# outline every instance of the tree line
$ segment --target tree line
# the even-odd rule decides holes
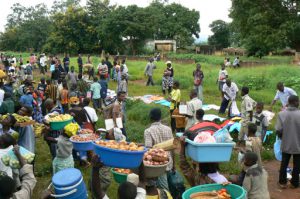
[[[209,44],[214,45],[219,49],[228,47],[229,46],[244,47],[247,51],[249,56],[256,56],[260,57],[269,53],[288,47],[295,49],[300,52],[300,0],[242,0],[232,0],[232,5],[229,16],[232,20],[231,24],[221,20],[217,20],[210,24],[210,28],[214,34],[208,39]]]
[[[126,7],[111,4],[109,0],[87,0],[86,6],[80,6],[80,0],[56,0],[50,9],[44,4],[39,4],[32,7],[25,7],[18,3],[11,6],[11,14],[8,15],[6,27],[4,32],[0,34],[0,50],[22,51],[26,51],[30,50],[38,52],[57,53],[98,53],[102,50],[111,53],[122,53],[135,54],[145,52],[144,44],[147,39],[172,39],[176,40],[179,46],[191,45],[194,41],[194,37],[198,38],[200,30],[199,21],[200,13],[195,10],[190,10],[177,3],[166,4],[165,1],[155,0],[148,6],[143,8],[135,5],[131,5]]]

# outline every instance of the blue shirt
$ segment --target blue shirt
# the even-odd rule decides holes
[[[101,79],[99,82],[101,86],[101,89],[100,94],[102,99],[105,99],[107,95],[108,84],[106,80]]]
[[[32,94],[27,94],[22,96],[21,95],[20,101],[21,105],[31,107],[33,107],[33,99],[34,101]]]
[[[98,82],[94,82],[91,86],[90,91],[92,91],[93,96],[91,97],[94,99],[100,99],[101,97],[100,93],[101,87],[101,86]]]

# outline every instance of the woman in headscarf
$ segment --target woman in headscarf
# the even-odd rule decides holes
[[[173,81],[174,71],[171,64],[172,64],[171,61],[167,61],[166,63],[167,67],[164,71],[162,81],[162,91],[164,95],[166,94],[166,90],[168,90],[169,95],[170,94],[172,90],[173,85]]]

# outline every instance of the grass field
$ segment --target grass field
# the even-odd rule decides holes
[[[249,68],[232,69],[228,69],[229,76],[233,81],[237,83],[238,87],[247,86],[251,87],[250,96],[257,101],[263,101],[267,109],[275,94],[277,82],[281,81],[285,82],[287,86],[294,88],[299,94],[300,90],[300,71],[298,67],[286,64],[273,65]],[[140,61],[128,61],[127,65],[129,69],[130,76],[129,87],[129,96],[140,96],[146,94],[161,94],[161,80],[163,71],[166,65],[162,62],[157,62],[157,68],[154,73],[154,80],[156,85],[152,87],[145,87],[146,78],[143,74],[146,62]],[[143,142],[143,132],[150,124],[148,117],[149,110],[153,107],[158,106],[153,104],[147,105],[139,101],[135,102],[127,101],[127,116],[126,127],[130,140],[138,142]],[[51,175],[52,165],[48,147],[42,139],[38,137],[36,149],[37,152],[35,168],[35,172],[38,181],[33,198],[40,198],[41,191],[47,187],[51,180]],[[221,101],[220,94],[217,87],[216,81],[220,67],[216,65],[216,60],[223,60],[223,57],[207,56],[205,62],[200,62],[205,76],[204,83],[204,104],[215,104],[220,105]],[[192,72],[196,66],[191,64],[184,65],[173,63],[174,73],[174,79],[179,81],[182,94],[182,101],[187,101],[189,92],[193,87],[193,81]],[[227,174],[239,173],[239,166],[236,162],[237,156],[235,152],[230,162],[220,164],[221,171]],[[117,184],[112,180],[108,195],[112,198],[116,198],[116,194]],[[268,160],[273,158],[272,150],[265,150],[262,155],[263,159]],[[168,123],[169,119],[168,108],[161,107],[163,111],[163,122]],[[85,169],[81,168],[86,184],[90,178],[90,169]],[[77,68],[76,57],[71,57],[71,64]],[[110,81],[109,85],[110,89],[116,89],[116,83]],[[98,127],[104,127],[103,119],[100,119],[97,124]],[[276,57],[276,60],[283,60],[282,63],[287,63],[287,58]],[[279,101],[273,110],[278,112],[280,108]],[[100,59],[93,56],[93,62],[98,64]],[[273,129],[276,118],[272,122],[270,129]],[[269,142],[265,147],[268,148],[273,144]],[[238,100],[238,105],[240,105],[241,98],[239,95]],[[217,111],[210,111],[209,113],[217,114]],[[23,54],[25,59],[29,54]],[[34,79],[39,79],[39,74]],[[86,57],[84,57],[84,62],[86,61]],[[273,59],[270,57],[264,59]]]

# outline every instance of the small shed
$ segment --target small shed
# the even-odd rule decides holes
[[[176,52],[176,48],[177,48],[175,40],[148,40],[145,45],[149,50],[163,52]]]

